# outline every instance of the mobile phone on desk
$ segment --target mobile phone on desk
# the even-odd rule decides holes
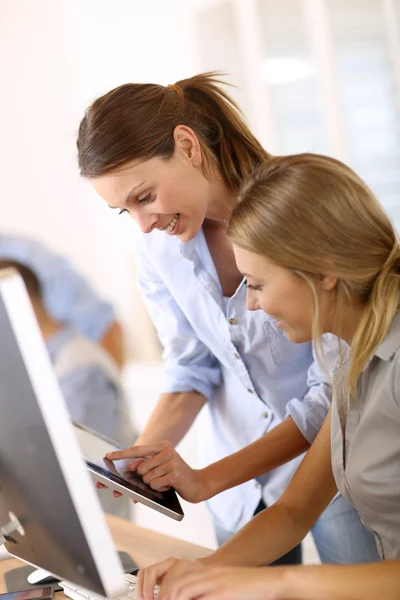
[[[22,590],[0,594],[0,600],[53,600],[53,588],[50,586],[45,586],[39,588]]]

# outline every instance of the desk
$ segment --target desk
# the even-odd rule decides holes
[[[117,550],[129,553],[132,558],[139,567],[145,566],[172,556],[195,559],[209,554],[211,551],[201,546],[193,544],[143,528],[131,522],[108,514],[106,518],[110,528],[114,541]],[[14,558],[4,560],[0,561],[0,593],[6,592],[4,581],[4,574],[9,570],[26,564],[19,560]],[[62,600],[68,598],[61,592],[57,592],[55,595],[56,600]]]

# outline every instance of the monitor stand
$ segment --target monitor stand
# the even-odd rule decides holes
[[[60,591],[63,589],[58,585],[58,581],[46,584],[28,584],[27,577],[37,568],[30,565],[27,565],[11,569],[4,574],[4,579],[7,591],[8,592],[37,588],[43,588],[44,585],[47,587],[52,587],[54,592]],[[118,552],[120,558],[125,572],[127,574],[136,575],[139,569],[135,563],[127,552]]]

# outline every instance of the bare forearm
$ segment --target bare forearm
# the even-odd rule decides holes
[[[280,499],[274,504],[255,517],[242,529],[215,552],[204,560],[207,564],[258,566],[272,562],[287,552],[301,541],[335,495],[337,489],[332,470],[330,448],[330,412],[316,439]]]
[[[389,600],[398,600],[400,596],[400,560],[386,562],[344,566],[334,565],[322,565],[302,567],[289,567],[283,578],[283,588],[281,598],[297,600],[349,600],[375,600],[380,597]]]
[[[289,418],[256,441],[239,451],[203,469],[209,492],[208,498],[230,488],[268,472],[284,464],[308,450],[310,445],[298,428],[292,418]]]
[[[114,321],[109,328],[108,328],[100,342],[107,352],[114,358],[117,363],[119,367],[123,367],[125,359],[124,350],[123,332],[121,326],[118,322]]]
[[[173,446],[177,445],[187,432],[207,400],[199,393],[194,391],[192,392],[170,393],[161,395],[159,400],[146,425],[145,429],[136,441],[134,445],[144,445],[165,440],[169,441]]]
[[[283,503],[278,502],[258,515],[217,550],[200,562],[212,565],[247,566],[260,566],[269,564],[283,555],[297,545],[304,537],[309,530],[312,524],[307,525],[307,520],[302,521],[294,519]]]

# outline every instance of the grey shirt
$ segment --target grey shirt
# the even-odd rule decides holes
[[[331,442],[333,472],[339,491],[358,511],[364,524],[374,533],[379,554],[383,560],[400,559],[400,315],[397,315],[383,341],[363,370],[357,385],[358,399],[353,399],[348,407],[344,390],[350,357],[348,352],[345,356],[343,362],[336,367],[333,374],[334,398],[332,409]]]

